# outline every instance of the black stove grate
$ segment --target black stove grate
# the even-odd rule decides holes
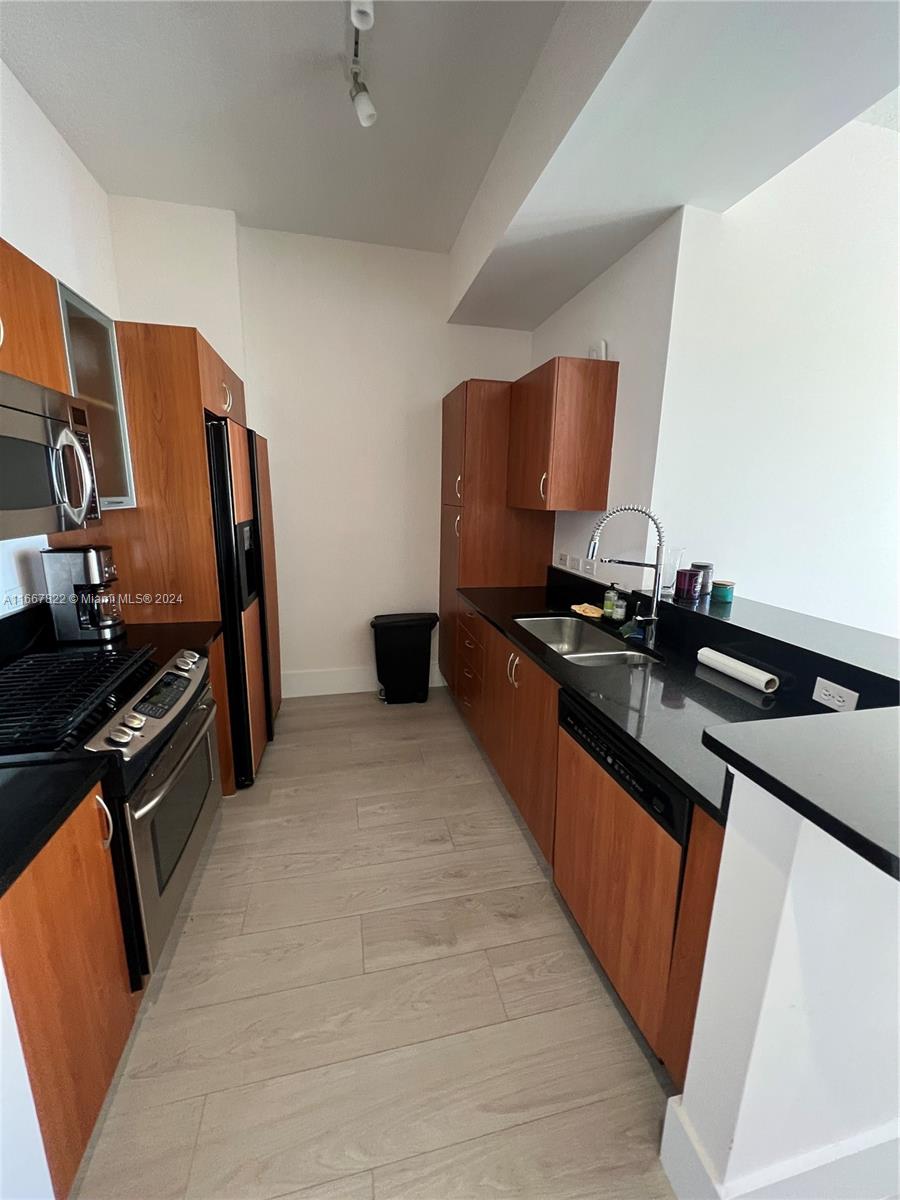
[[[54,749],[62,745],[67,737],[91,712],[106,699],[118,683],[151,653],[150,646],[137,649],[114,649],[110,647],[28,654],[0,670],[0,751]]]

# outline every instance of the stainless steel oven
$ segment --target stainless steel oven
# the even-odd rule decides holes
[[[85,449],[86,440],[89,449],[89,436],[85,428],[78,437],[72,428],[72,398],[18,377],[0,373],[0,540],[83,527],[89,513],[95,491],[91,459]]]
[[[164,749],[136,790],[126,799],[125,810],[148,960],[151,972],[155,968],[200,855],[221,797],[215,724],[217,708],[208,684],[183,721],[170,744]],[[156,692],[179,673],[169,671],[145,697],[144,707],[152,707],[159,697]]]

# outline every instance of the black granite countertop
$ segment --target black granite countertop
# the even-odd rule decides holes
[[[103,755],[83,755],[59,764],[39,764],[8,768],[0,767],[0,896],[4,893],[32,861],[104,773],[107,760]]]
[[[32,755],[0,756],[0,895],[22,873],[94,784],[103,777],[107,763],[106,755],[77,751],[53,752],[39,751]],[[127,625],[123,644],[133,649],[152,646],[151,660],[161,666],[180,649],[192,649],[203,654],[221,630],[221,622],[206,622]],[[45,636],[28,645],[28,649],[50,650],[56,647],[63,653],[70,647],[51,642]]]
[[[703,742],[720,758],[883,871],[900,879],[900,812],[898,792],[900,777],[900,708],[884,708],[850,712],[797,717],[756,725],[743,725],[711,728],[704,733]]]
[[[688,796],[723,824],[726,769],[722,761],[701,744],[705,728],[724,723],[757,722],[798,712],[791,701],[764,695],[680,656],[662,642],[656,648],[663,662],[587,667],[572,665],[515,623],[515,617],[569,612],[546,587],[522,588],[465,588],[460,592],[482,616],[568,690],[586,699],[600,716],[633,739],[642,754]]]

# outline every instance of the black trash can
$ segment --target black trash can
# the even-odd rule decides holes
[[[388,704],[413,702],[424,703],[428,698],[431,652],[431,633],[438,621],[437,613],[378,614],[370,622],[374,632],[377,677],[381,687],[381,696]]]

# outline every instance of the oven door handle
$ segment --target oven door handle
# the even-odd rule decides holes
[[[193,752],[208,734],[215,720],[216,714],[216,707],[213,703],[209,714],[198,732],[191,741],[179,759],[176,765],[158,791],[144,804],[131,814],[133,821],[139,821],[149,815],[165,798],[177,781]]]

